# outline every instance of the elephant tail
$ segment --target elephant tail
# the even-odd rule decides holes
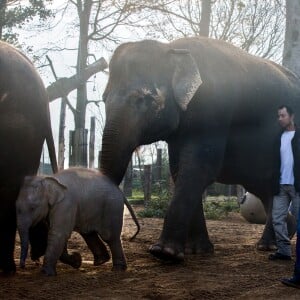
[[[131,242],[138,234],[140,230],[140,225],[138,221],[134,211],[132,207],[126,198],[125,196],[124,198],[124,202],[130,213],[132,218],[134,221],[137,227],[137,231],[136,232],[130,239]]]

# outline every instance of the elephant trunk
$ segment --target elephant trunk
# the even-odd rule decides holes
[[[100,164],[100,168],[101,172],[107,176],[112,180],[118,185],[120,184],[126,171],[133,152],[135,148],[135,144],[130,142],[130,137],[120,134],[118,129],[109,122],[106,125],[104,129],[102,143],[102,148]]]
[[[21,268],[25,268],[25,264],[28,253],[29,243],[29,228],[23,229],[19,229],[20,238],[21,242],[21,247],[20,262],[20,266]]]

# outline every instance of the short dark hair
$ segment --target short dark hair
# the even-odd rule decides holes
[[[290,106],[286,105],[282,105],[278,107],[278,110],[284,109],[284,107],[290,116],[294,114],[294,112],[292,108]]]

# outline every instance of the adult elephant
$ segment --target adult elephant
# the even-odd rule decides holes
[[[292,106],[300,118],[300,81],[293,73],[274,63],[251,55],[225,42],[206,38],[185,38],[166,44],[150,40],[123,44],[116,49],[110,63],[110,76],[103,98],[106,108],[106,121],[103,137],[103,144],[101,162],[101,170],[118,184],[122,179],[133,151],[138,145],[147,144],[163,139],[168,143],[170,168],[175,184],[175,192],[166,215],[162,232],[158,242],[149,249],[152,254],[163,259],[182,260],[185,253],[213,252],[213,246],[209,239],[204,216],[201,196],[208,185],[216,181],[228,184],[241,184],[250,192],[261,198],[268,213],[267,225],[258,244],[260,248],[268,249],[274,245],[274,233],[272,229],[270,213],[273,194],[278,185],[273,179],[275,149],[273,145],[279,130],[276,119],[278,106],[284,103]]]
[[[35,175],[39,166],[43,143],[46,140],[48,147],[53,170],[55,173],[57,170],[57,165],[53,140],[50,122],[48,99],[43,83],[31,62],[26,57],[13,47],[6,43],[0,41],[0,139],[1,143],[0,150],[0,269],[6,274],[10,274],[15,272],[16,268],[14,261],[14,249],[16,229],[16,219],[15,202],[25,175]],[[48,237],[45,233],[46,228],[40,225],[33,229],[31,239],[33,247],[32,251],[37,257],[43,253],[44,249],[39,249],[35,251],[35,246],[39,246]]]

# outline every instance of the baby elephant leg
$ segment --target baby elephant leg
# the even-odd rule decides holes
[[[76,269],[80,268],[82,261],[82,259],[80,253],[76,252],[72,252],[72,254],[69,254],[67,248],[67,243],[64,248],[63,252],[59,259],[62,263],[67,264],[71,266]]]
[[[59,236],[55,234],[53,234],[50,230],[48,238],[48,243],[46,251],[44,258],[42,269],[42,273],[43,273],[48,276],[52,276],[56,275],[56,265],[58,260],[64,251],[65,247],[66,243],[67,245],[68,236]]]
[[[125,256],[123,251],[122,244],[119,236],[117,238],[110,240],[107,241],[108,244],[112,254],[113,267],[112,270],[115,271],[123,271],[127,269],[127,265]]]
[[[91,251],[94,257],[94,266],[98,266],[108,261],[109,261],[110,257],[106,247],[98,235],[97,232],[92,232],[88,233],[80,233],[84,239],[87,245]]]

